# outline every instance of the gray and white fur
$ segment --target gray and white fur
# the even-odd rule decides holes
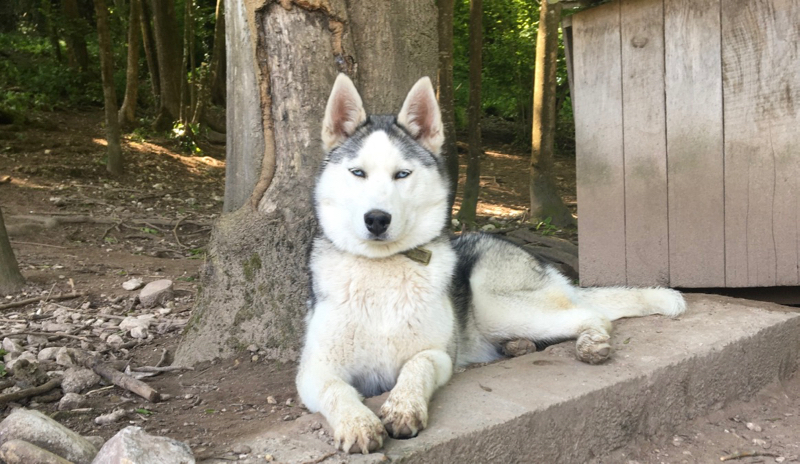
[[[676,317],[686,309],[681,294],[670,289],[576,288],[557,270],[512,243],[488,234],[465,234],[452,240],[447,233],[448,183],[441,151],[444,138],[440,112],[430,80],[424,77],[413,86],[397,116],[367,116],[357,90],[349,78],[339,74],[328,101],[322,127],[322,141],[326,156],[314,193],[315,209],[320,229],[311,249],[312,296],[297,382],[299,395],[308,409],[321,412],[333,428],[336,446],[344,451],[368,453],[381,447],[386,434],[396,438],[413,437],[428,424],[428,403],[434,391],[449,381],[455,367],[498,359],[506,342],[519,339],[542,342],[576,339],[576,356],[584,362],[599,363],[609,358],[611,321],[621,318],[660,314]],[[363,404],[363,397],[376,395],[390,390],[378,416]],[[412,258],[415,251],[430,255],[428,264]]]

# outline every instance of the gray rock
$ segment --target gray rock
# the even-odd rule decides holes
[[[65,366],[72,366],[78,364],[75,355],[74,350],[66,347],[62,347],[57,351],[55,360],[58,365]]]
[[[66,323],[62,323],[46,321],[42,323],[42,330],[46,332],[67,332],[74,328],[73,324]]]
[[[169,463],[194,464],[195,460],[188,445],[182,442],[165,437],[158,437],[147,434],[139,427],[129,426],[119,432],[105,443],[93,461],[94,464],[130,462],[140,464],[156,464]]]
[[[64,459],[57,455],[37,446],[22,440],[15,439],[5,442],[0,448],[0,459],[7,464],[71,464],[71,462]]]
[[[110,334],[106,340],[106,343],[111,346],[115,348],[119,348],[124,342],[123,338],[120,335],[116,334]]]
[[[62,347],[47,347],[40,350],[37,357],[39,361],[55,360],[58,352]]]
[[[10,372],[14,372],[15,367],[18,363],[22,361],[26,361],[31,364],[38,364],[37,357],[32,353],[26,351],[21,353],[16,357],[5,364],[6,369],[10,371]]]
[[[70,410],[79,408],[83,406],[86,402],[86,398],[78,393],[68,392],[63,396],[59,402],[58,406],[58,410]]]
[[[27,338],[28,345],[33,346],[42,346],[47,344],[48,340],[46,336],[36,335],[28,335]]]
[[[73,367],[66,370],[61,387],[65,393],[79,393],[95,385],[100,381],[100,377],[93,371],[89,369],[80,367]]]
[[[136,290],[142,287],[143,283],[140,279],[136,278],[133,278],[123,283],[122,286],[125,290],[131,291]]]
[[[141,327],[133,327],[130,332],[131,337],[138,339],[144,339],[148,337],[148,332],[147,328]]]
[[[231,449],[231,451],[235,454],[239,455],[246,454],[250,454],[252,451],[251,447],[247,445],[243,444],[235,444]]]
[[[5,337],[2,342],[2,348],[8,353],[15,353],[22,352],[23,348],[19,341],[8,337]]]
[[[141,291],[139,295],[139,300],[143,307],[147,308],[151,308],[157,305],[162,304],[172,299],[174,295],[173,290],[173,281],[166,279],[149,282]]]
[[[41,413],[37,411],[20,408],[10,414],[0,425],[0,444],[16,439],[25,441],[64,458],[76,464],[90,464],[97,453],[97,449],[90,443],[79,435]]]

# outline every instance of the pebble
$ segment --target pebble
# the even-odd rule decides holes
[[[93,371],[89,369],[80,367],[74,367],[66,370],[61,386],[63,391],[66,393],[79,393],[95,385],[100,381],[100,377]]]
[[[118,421],[127,415],[127,412],[123,409],[120,408],[115,410],[110,413],[98,416],[94,419],[95,424],[100,425],[106,425],[114,423]]]
[[[136,278],[132,278],[122,284],[123,289],[130,291],[136,290],[142,287],[143,283],[140,279]]]
[[[166,279],[161,279],[148,283],[141,291],[139,295],[139,299],[142,306],[146,308],[151,308],[173,299],[174,294],[173,289],[173,281]]]
[[[277,404],[277,401],[274,396],[268,396],[267,399],[267,403],[270,404]]]
[[[42,448],[22,440],[16,439],[5,442],[0,448],[0,459],[7,464],[71,464],[71,462],[66,460],[55,454]]]
[[[69,410],[76,409],[82,407],[86,404],[86,398],[82,395],[75,393],[69,392],[64,395],[59,402],[58,406],[58,410]]]
[[[22,345],[16,340],[7,337],[2,340],[2,348],[8,353],[17,353],[23,351]]]
[[[153,436],[144,432],[140,427],[128,426],[119,432],[105,443],[98,453],[95,459],[95,463],[122,463],[127,462],[139,464],[188,463],[194,463],[195,459],[188,445],[182,442],[166,437]]]
[[[747,422],[746,425],[746,426],[749,430],[757,432],[761,432],[762,430],[762,428],[758,425],[755,424],[751,422]]]

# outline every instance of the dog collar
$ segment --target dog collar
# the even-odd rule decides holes
[[[421,247],[417,247],[400,253],[406,256],[410,259],[414,261],[422,264],[426,266],[429,264],[433,253],[429,250]]]

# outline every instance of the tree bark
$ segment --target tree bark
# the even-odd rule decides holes
[[[63,0],[62,6],[65,18],[65,41],[67,45],[68,62],[71,67],[84,73],[88,68],[88,63],[89,59],[86,41],[85,37],[88,32],[88,28],[85,19],[81,17],[78,5],[77,0]]]
[[[554,225],[561,226],[574,225],[574,219],[569,210],[564,204],[556,188],[553,171],[555,128],[556,82],[556,72],[558,52],[558,31],[561,9],[561,3],[549,4],[547,0],[542,0],[537,41],[533,89],[532,140],[532,150],[530,166],[530,180],[531,216],[543,220],[549,217]]]
[[[152,9],[149,6],[149,0],[140,0],[139,4],[140,8],[140,19],[142,30],[143,47],[145,52],[146,60],[150,76],[151,86],[154,98],[156,102],[160,102],[160,77],[154,36],[150,21]]]
[[[117,101],[114,87],[113,72],[113,60],[108,14],[105,0],[94,0],[95,11],[97,24],[99,50],[104,100],[107,141],[107,171],[113,175],[121,175],[123,171],[122,156],[120,142],[120,130],[117,109]]]
[[[182,61],[181,44],[181,36],[176,17],[173,0],[152,0],[154,25],[154,31],[160,82],[160,106],[159,113],[154,126],[159,130],[165,130],[170,128],[175,120],[181,116],[181,80],[185,80],[185,70],[181,68]]]
[[[469,148],[467,169],[462,202],[458,215],[458,219],[467,224],[474,224],[476,217],[476,211],[479,193],[480,169],[480,160],[482,152],[481,141],[481,80],[482,58],[482,0],[470,0],[469,51],[469,84],[468,121],[468,142]]]
[[[41,0],[41,11],[45,18],[45,26],[54,56],[59,63],[63,62],[63,58],[60,45],[57,28],[55,27],[54,14],[51,0]]]
[[[135,114],[137,100],[138,86],[139,62],[139,46],[141,30],[141,0],[130,0],[130,16],[128,34],[128,45],[125,95],[119,111],[119,124],[123,127],[129,127],[135,125],[136,121]]]
[[[295,359],[301,344],[305,306],[308,296],[307,250],[316,230],[311,193],[316,172],[322,159],[320,128],[327,97],[338,72],[346,71],[355,79],[369,113],[397,113],[409,88],[423,75],[435,76],[437,65],[436,9],[434,0],[412,0],[401,2],[357,2],[338,0],[312,5],[304,1],[266,2],[262,0],[228,0],[225,6],[228,53],[228,134],[225,209],[213,232],[198,301],[176,355],[176,363],[187,366],[202,360],[233,355],[252,343],[265,350],[271,359]]]
[[[0,295],[4,295],[14,293],[21,289],[25,281],[19,270],[18,265],[9,241],[2,214],[2,210],[0,210]]]
[[[451,214],[458,184],[459,161],[456,143],[456,136],[453,76],[453,32],[454,0],[438,0],[438,24],[439,54],[438,75],[439,79],[438,98],[440,104],[445,134],[445,141],[443,149],[450,181],[449,213]]]

